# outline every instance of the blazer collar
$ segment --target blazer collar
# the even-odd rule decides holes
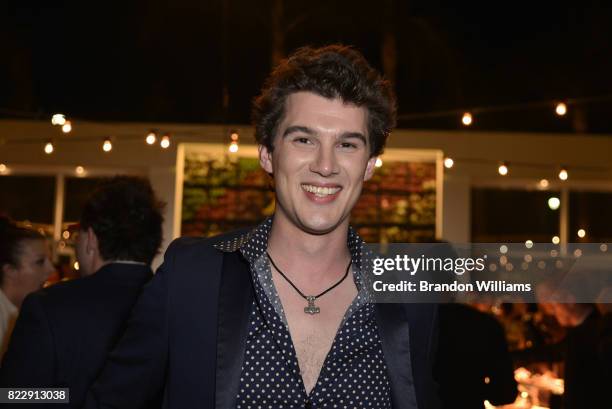
[[[250,279],[249,266],[240,253],[236,252],[223,252],[223,263],[219,296],[217,336],[216,382],[215,409],[232,409],[236,407],[236,399],[240,381],[240,377],[246,343],[250,310],[254,299],[252,283]]]
[[[109,262],[96,271],[91,277],[97,280],[104,280],[113,281],[125,284],[136,284],[141,285],[152,277],[153,273],[149,265],[140,263],[136,264],[115,262]]]
[[[401,304],[376,304],[376,317],[384,355],[391,387],[392,405],[394,409],[417,409],[417,404],[411,359],[410,344],[410,332],[409,323],[404,309]]]

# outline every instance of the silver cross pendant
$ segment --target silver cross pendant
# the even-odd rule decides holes
[[[304,307],[304,313],[312,315],[320,313],[320,307],[317,307],[314,303],[317,297],[313,296],[307,296],[306,298],[308,302],[308,306]]]

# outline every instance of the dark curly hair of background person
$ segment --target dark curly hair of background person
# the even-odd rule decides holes
[[[158,252],[162,239],[162,228],[164,203],[157,200],[150,184],[146,179],[129,176],[116,176],[101,183],[87,200],[83,210],[80,222],[80,230],[87,230],[90,226],[96,235],[98,240],[100,254],[106,261],[117,260],[127,260],[143,262],[150,264]]]
[[[368,130],[371,156],[376,156],[382,153],[389,133],[396,123],[396,100],[391,84],[369,65],[362,54],[350,47],[337,44],[319,48],[303,47],[281,62],[267,79],[259,96],[253,100],[252,120],[255,126],[255,135],[257,142],[267,147],[269,151],[273,151],[273,140],[284,113],[285,100],[293,92],[308,91],[330,99],[339,98],[346,103],[350,103],[368,109]]]

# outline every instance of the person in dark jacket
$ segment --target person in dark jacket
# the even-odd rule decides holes
[[[37,387],[69,387],[69,407],[80,407],[90,385],[96,378],[109,352],[123,332],[129,314],[145,283],[152,277],[151,262],[158,252],[162,238],[163,205],[157,200],[148,181],[134,177],[118,176],[103,183],[91,196],[85,204],[76,238],[77,257],[83,277],[72,281],[63,282],[31,294],[25,299],[0,371],[0,386],[14,388]]]
[[[502,325],[493,317],[464,304],[442,304],[440,308],[439,316],[440,328],[439,346],[435,371],[435,376],[439,383],[442,402],[442,408],[469,409],[483,409],[485,399],[495,405],[508,404],[514,402],[517,395],[517,384],[514,378],[513,364]]]
[[[296,51],[274,70],[253,106],[261,168],[272,177],[276,201],[274,215],[252,230],[205,239],[183,238],[174,241],[165,253],[164,262],[137,302],[128,329],[109,357],[103,370],[86,397],[86,408],[141,409],[162,390],[167,408],[319,408],[328,407],[418,409],[437,408],[437,392],[431,369],[436,349],[437,307],[430,304],[375,304],[369,301],[366,283],[369,266],[364,242],[349,225],[349,214],[359,197],[364,181],[370,179],[394,120],[395,107],[391,87],[356,50],[341,44],[317,48],[306,47]]]

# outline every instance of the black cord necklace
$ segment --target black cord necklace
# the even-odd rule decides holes
[[[308,296],[303,293],[296,286],[279,268],[275,263],[272,258],[268,252],[266,253],[270,261],[273,266],[284,279],[295,289],[298,294],[308,302],[308,306],[304,307],[304,313],[312,315],[320,313],[320,308],[314,304],[317,299],[322,296],[326,294],[335,288],[339,285],[345,280],[348,275],[352,261],[353,260],[349,261],[346,271],[343,277],[337,282],[319,294],[315,295]]]

